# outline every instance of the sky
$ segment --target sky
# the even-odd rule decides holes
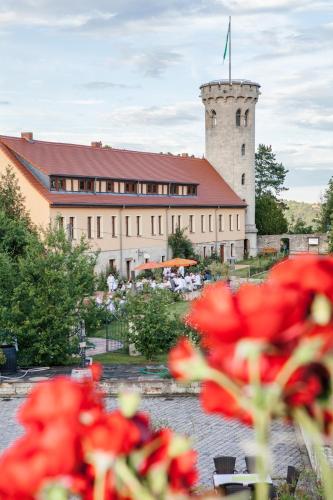
[[[201,83],[228,77],[228,65],[222,63],[228,17],[232,15],[232,48],[233,78],[250,79],[260,83],[262,94],[257,105],[256,126],[256,142],[271,145],[277,156],[289,171],[286,181],[288,189],[283,198],[317,202],[333,173],[333,0],[49,0],[0,0],[0,134],[19,135],[21,131],[33,131],[35,139],[88,144],[96,139],[114,147],[148,151],[180,153],[185,152],[199,156],[204,155],[204,109],[198,95]]]

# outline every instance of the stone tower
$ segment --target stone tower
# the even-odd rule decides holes
[[[207,159],[238,195],[242,199],[247,202],[246,217],[246,239],[244,243],[244,249],[250,255],[255,256],[257,252],[257,230],[255,224],[255,108],[260,92],[260,84],[245,80],[232,80],[231,84],[226,80],[208,82],[200,87],[202,100],[205,107],[205,155]]]

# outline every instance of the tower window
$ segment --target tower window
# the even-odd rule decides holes
[[[236,126],[239,127],[240,127],[241,123],[241,111],[239,108],[236,112]]]
[[[217,124],[217,119],[216,112],[217,111],[213,110],[211,112],[211,120],[212,128],[215,128]]]
[[[241,155],[244,156],[245,156],[245,151],[246,147],[245,144],[242,144],[241,151]]]
[[[241,177],[241,185],[245,185],[245,173],[243,173]]]
[[[246,127],[248,126],[249,116],[249,109],[247,109],[244,116],[244,126]]]

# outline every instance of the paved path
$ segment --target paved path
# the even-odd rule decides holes
[[[86,354],[87,356],[91,356],[99,354],[102,354],[106,352],[106,339],[102,338],[99,338],[89,337],[89,341],[93,343],[96,347],[89,349],[87,349]],[[123,346],[122,342],[115,340],[111,340],[111,338],[108,342],[108,348],[109,352],[116,351],[122,348]]]
[[[142,410],[149,412],[156,427],[168,426],[179,432],[192,437],[194,447],[198,452],[199,458],[200,484],[211,487],[211,481],[213,470],[213,457],[217,455],[232,455],[237,457],[236,468],[241,471],[246,467],[243,458],[246,453],[251,455],[251,441],[253,434],[251,429],[235,421],[224,420],[216,416],[206,415],[202,411],[196,397],[158,397],[154,398],[144,398],[141,403]],[[271,442],[273,470],[272,478],[285,478],[287,466],[292,465],[303,468],[302,459],[293,428],[279,424],[273,424]],[[15,419],[15,413],[18,407],[22,403],[22,399],[0,400],[0,449],[4,449],[20,434],[21,430]],[[109,397],[106,402],[108,409],[116,407],[116,400]]]

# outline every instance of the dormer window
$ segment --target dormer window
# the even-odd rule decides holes
[[[187,189],[187,193],[188,195],[192,195],[192,196],[197,194],[197,186],[193,185],[188,185]]]
[[[66,178],[52,177],[50,179],[50,190],[57,191],[66,191]]]
[[[79,179],[78,188],[79,186],[79,191],[83,191],[94,192],[94,179],[89,178],[85,178],[83,179]]]
[[[106,182],[106,191],[109,192],[114,192],[114,181],[108,180]]]
[[[147,186],[147,194],[158,194],[158,184],[156,183],[148,183]]]
[[[125,185],[125,193],[136,193],[137,191],[137,184],[134,182],[126,182]]]
[[[170,184],[170,195],[178,195],[179,193],[179,186],[176,184]]]
[[[241,126],[241,111],[239,108],[236,112],[236,126],[239,127]]]

